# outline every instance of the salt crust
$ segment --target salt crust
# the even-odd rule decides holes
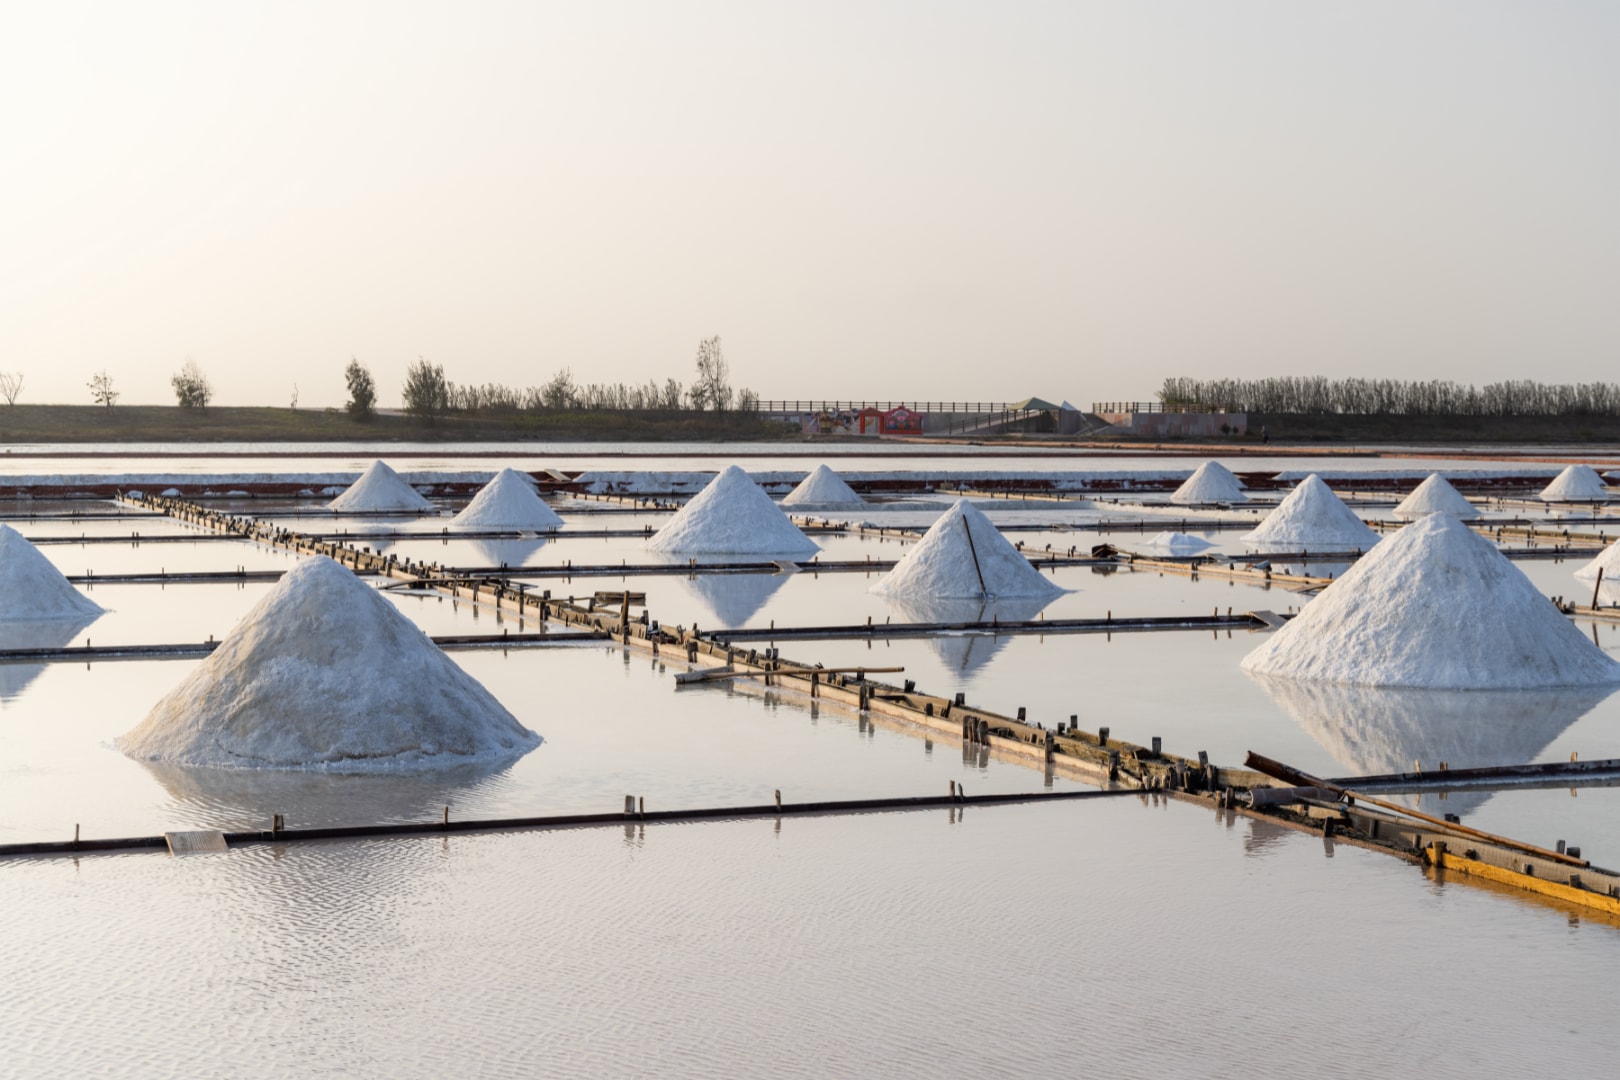
[[[1572,464],[1564,469],[1540,494],[1542,501],[1592,501],[1609,499],[1609,489],[1601,476],[1589,466],[1582,464]]]
[[[1146,542],[1145,547],[1164,552],[1198,552],[1213,546],[1211,542],[1201,537],[1177,531],[1165,531],[1157,534]]]
[[[1595,581],[1602,569],[1604,582],[1620,585],[1620,539],[1606,548],[1596,557],[1574,572],[1574,577],[1580,580]]]
[[[957,598],[1049,597],[1065,591],[1042,575],[1016,547],[979,511],[965,499],[957,501],[870,591],[891,596]]]
[[[1312,474],[1300,483],[1266,518],[1259,526],[1241,538],[1246,543],[1265,550],[1369,550],[1380,538],[1336,496],[1318,476]]]
[[[774,555],[807,558],[820,550],[743,470],[733,464],[722,471],[645,544],[648,551],[677,554]]]
[[[511,468],[505,468],[495,475],[451,521],[451,527],[466,529],[506,529],[522,531],[546,531],[560,529],[564,522],[536,493],[533,481],[529,476]]]
[[[391,468],[380,460],[376,460],[349,488],[328,504],[328,510],[353,512],[418,511],[431,509],[433,505],[408,484]]]
[[[1448,515],[1433,513],[1405,527],[1366,554],[1292,620],[1242,660],[1242,669],[1251,673],[1348,684],[1466,690],[1499,690],[1620,684],[1620,666],[1579,631],[1494,545]]]
[[[1400,520],[1412,520],[1432,513],[1443,513],[1461,520],[1475,520],[1481,516],[1479,510],[1463,496],[1440,473],[1433,473],[1394,508],[1393,516]]]
[[[317,555],[298,563],[233,629],[212,655],[157,704],[143,722],[117,741],[130,757],[190,766],[225,768],[316,769],[339,772],[409,771],[467,764],[497,765],[517,758],[539,744],[541,738],[521,725],[484,687],[468,675],[387,600],[334,561]]]
[[[1169,502],[1181,504],[1226,503],[1247,501],[1243,483],[1224,466],[1214,461],[1206,461],[1170,496]]]
[[[12,527],[0,523],[0,621],[34,621],[78,619],[102,614],[104,609],[77,590],[43,553]]]
[[[821,464],[782,499],[783,506],[803,506],[826,510],[866,508],[866,503],[839,475],[824,464]]]

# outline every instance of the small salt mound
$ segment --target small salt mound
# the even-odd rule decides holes
[[[393,470],[380,460],[376,460],[349,488],[328,504],[328,510],[353,512],[421,511],[431,509],[432,504],[408,484]]]
[[[561,528],[564,521],[536,494],[531,477],[507,467],[496,474],[449,524],[454,528],[491,530],[548,531]]]
[[[1481,516],[1477,508],[1464,497],[1438,472],[1429,476],[1394,509],[1393,516],[1400,520],[1413,520],[1431,514],[1442,513],[1461,520],[1474,520]]]
[[[1211,542],[1201,537],[1181,532],[1168,531],[1157,534],[1146,542],[1145,546],[1158,551],[1173,553],[1188,553],[1201,551],[1213,546]]]
[[[1606,500],[1609,496],[1609,489],[1600,475],[1590,467],[1582,464],[1573,464],[1565,468],[1540,494],[1540,499],[1551,502],[1590,501]]]
[[[646,543],[648,550],[672,554],[774,555],[808,557],[820,550],[743,470],[733,464],[721,472]]]
[[[1185,504],[1228,503],[1247,501],[1242,482],[1224,466],[1214,461],[1208,461],[1201,465],[1169,498],[1172,503]]]
[[[323,556],[300,561],[235,627],[213,654],[156,705],[142,723],[117,741],[130,757],[190,766],[242,768],[321,769],[338,772],[376,772],[511,761],[532,749],[540,741],[395,607],[348,570]]]
[[[1241,661],[1245,672],[1349,684],[1467,690],[1502,690],[1620,683],[1620,665],[1587,638],[1492,544],[1446,514],[1432,514],[1407,526],[1365,555],[1292,620]]]
[[[1575,578],[1586,581],[1596,581],[1601,569],[1604,583],[1620,584],[1620,540],[1617,540],[1595,558],[1573,573]]]
[[[76,619],[102,614],[104,609],[76,590],[60,571],[28,540],[8,525],[0,525],[0,621]]]
[[[1000,597],[1045,597],[1064,591],[1042,575],[994,525],[965,499],[957,501],[870,591],[885,595],[957,598]]]
[[[1245,542],[1255,547],[1271,551],[1298,550],[1368,550],[1378,543],[1379,537],[1340,500],[1317,475],[1311,474],[1294,489],[1267,517],[1257,528],[1242,537]]]
[[[781,500],[784,506],[811,506],[821,509],[865,509],[866,503],[840,476],[824,464],[821,464]]]

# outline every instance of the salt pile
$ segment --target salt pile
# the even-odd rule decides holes
[[[1257,528],[1241,537],[1246,543],[1264,550],[1369,550],[1380,538],[1340,500],[1316,474],[1310,474],[1266,518]]]
[[[1012,597],[1048,597],[1064,591],[1042,575],[984,515],[964,499],[957,501],[870,591],[895,596],[919,596],[951,598]]]
[[[1609,489],[1600,475],[1588,465],[1572,464],[1562,471],[1540,494],[1540,499],[1551,502],[1590,501],[1606,500],[1609,496]]]
[[[1434,513],[1408,525],[1364,556],[1297,616],[1241,661],[1243,670],[1253,673],[1350,684],[1468,690],[1500,690],[1620,684],[1620,664],[1590,642],[1496,547],[1447,515]]]
[[[76,590],[60,571],[29,541],[9,525],[0,524],[0,621],[25,620],[33,621],[78,619],[103,613],[104,609]]]
[[[349,571],[324,556],[301,561],[237,624],[213,654],[156,705],[142,723],[117,741],[129,756],[181,765],[228,768],[322,769],[337,772],[384,772],[480,763],[493,766],[522,756],[540,741],[395,607]]]
[[[1208,461],[1201,465],[1170,497],[1170,502],[1180,504],[1230,503],[1247,501],[1242,482],[1224,466],[1214,461]]]
[[[1168,553],[1195,553],[1213,546],[1211,542],[1201,537],[1177,531],[1159,532],[1145,543],[1145,547]]]
[[[1430,514],[1441,513],[1462,520],[1474,520],[1481,516],[1477,508],[1464,497],[1438,472],[1429,476],[1394,509],[1393,516],[1400,520],[1413,520]]]
[[[866,507],[865,501],[835,472],[822,463],[781,500],[783,505],[827,510],[844,509],[862,509]]]
[[[465,529],[531,531],[547,531],[559,529],[564,522],[536,493],[532,479],[525,474],[506,467],[487,483],[463,510],[452,519],[450,527]]]
[[[417,492],[381,460],[376,460],[349,488],[328,504],[328,509],[336,511],[361,512],[422,511],[431,509],[431,503]]]
[[[1573,573],[1578,580],[1595,581],[1601,570],[1604,583],[1620,584],[1620,540],[1617,540],[1596,557]]]
[[[764,491],[739,467],[732,465],[721,472],[646,543],[650,551],[675,554],[774,555],[808,557],[820,549],[796,527]]]

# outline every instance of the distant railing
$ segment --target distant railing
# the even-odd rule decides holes
[[[1192,403],[1130,402],[1101,402],[1092,404],[1092,412],[1098,414],[1143,413],[1220,413],[1229,411],[1220,406]]]
[[[779,400],[761,400],[757,406],[757,411],[769,413],[823,413],[856,412],[868,408],[886,411],[904,407],[918,413],[998,413],[1008,411],[1010,406],[1003,402],[885,401],[819,399],[783,399]]]

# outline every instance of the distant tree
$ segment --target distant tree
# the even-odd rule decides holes
[[[558,372],[541,388],[540,395],[541,401],[545,408],[555,410],[572,408],[578,401],[577,391],[570,370],[565,367]]]
[[[212,389],[208,379],[194,360],[188,359],[180,371],[170,379],[176,395],[178,405],[183,408],[206,407],[210,402],[212,395]]]
[[[298,386],[295,382],[292,389],[290,407],[292,410],[296,410],[298,406],[299,394]]]
[[[356,358],[352,358],[345,371],[345,376],[349,397],[345,408],[352,419],[363,422],[371,420],[375,414],[376,393],[374,380],[368,369],[359,363]]]
[[[721,411],[729,409],[732,403],[733,392],[729,382],[729,369],[721,348],[720,338],[716,336],[700,341],[696,359],[697,377],[690,394],[694,408]]]
[[[672,377],[666,379],[657,407],[668,410],[679,410],[682,406],[684,394],[682,384]]]
[[[407,370],[403,394],[403,403],[406,413],[426,420],[430,423],[438,416],[446,412],[449,406],[449,387],[441,365],[431,364],[420,356]]]
[[[759,397],[756,391],[743,387],[737,394],[737,407],[739,411],[755,412],[759,410]]]
[[[120,394],[113,389],[113,379],[103,370],[94,375],[87,385],[92,392],[92,398],[94,402],[110,409],[114,406]]]
[[[14,405],[23,385],[23,374],[19,372],[0,372],[0,396],[4,397],[8,405]]]

